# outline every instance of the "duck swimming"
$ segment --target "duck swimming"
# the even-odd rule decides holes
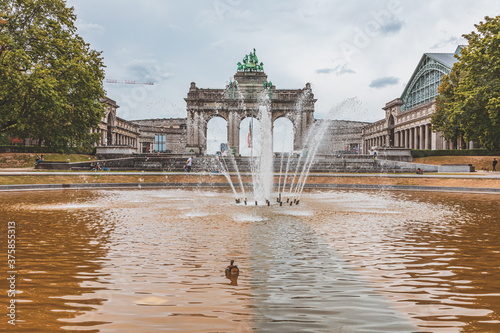
[[[236,277],[239,275],[239,270],[237,266],[238,265],[234,265],[234,260],[231,260],[230,265],[226,267],[225,272],[225,274],[227,278]]]

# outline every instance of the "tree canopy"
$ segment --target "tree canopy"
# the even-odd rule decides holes
[[[439,95],[436,99],[436,112],[432,118],[433,128],[442,132],[446,139],[456,139],[462,135],[466,141],[478,142],[489,150],[500,151],[500,15],[493,18],[489,17],[475,26],[477,30],[463,36],[467,39],[468,45],[462,48],[460,54],[449,75],[445,75],[439,89]]]
[[[88,145],[94,142],[96,137],[90,133],[90,129],[97,126],[104,113],[104,109],[99,100],[105,95],[102,83],[104,76],[104,67],[101,53],[94,50],[76,32],[75,22],[76,18],[73,8],[67,8],[64,0],[8,0],[0,2],[0,134],[37,139],[52,147],[65,147],[79,145]]]

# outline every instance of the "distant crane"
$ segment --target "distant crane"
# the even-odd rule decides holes
[[[104,82],[106,83],[123,84],[132,84],[149,85],[154,85],[154,83],[152,82],[137,82],[133,80],[123,80],[109,79],[105,79]]]

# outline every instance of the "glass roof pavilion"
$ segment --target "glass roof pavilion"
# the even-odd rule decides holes
[[[444,74],[449,74],[454,64],[458,59],[454,56],[460,53],[462,46],[458,46],[455,53],[425,53],[422,57],[403,93],[401,99],[403,104],[401,108],[402,112],[406,111],[420,105],[433,101],[438,93],[438,89]]]

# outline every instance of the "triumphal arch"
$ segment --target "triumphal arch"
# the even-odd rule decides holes
[[[237,64],[237,71],[233,80],[228,83],[224,89],[209,89],[199,88],[192,81],[186,100],[187,106],[187,150],[205,154],[207,142],[207,123],[215,117],[223,117],[227,122],[227,136],[229,148],[238,156],[240,143],[240,124],[243,119],[254,116],[258,120],[259,108],[262,104],[262,93],[269,96],[268,102],[271,108],[272,122],[281,117],[286,117],[292,122],[294,131],[294,149],[298,150],[302,147],[309,128],[314,122],[314,105],[315,101],[309,82],[301,89],[277,89],[268,78],[263,69],[263,63],[259,61],[254,49]]]

